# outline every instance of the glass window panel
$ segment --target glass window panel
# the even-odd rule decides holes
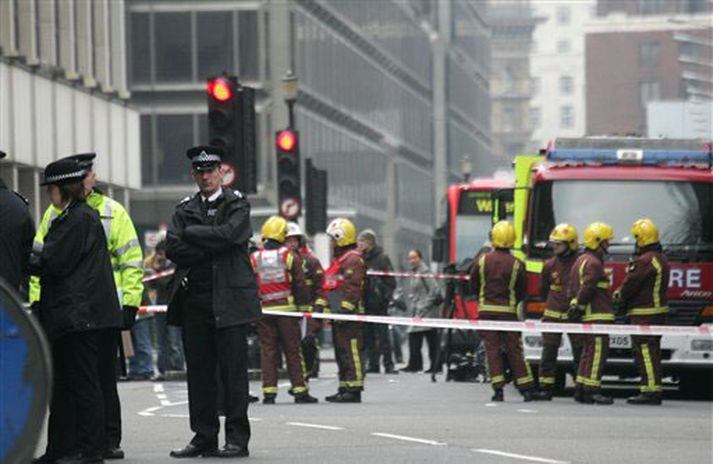
[[[155,44],[156,80],[163,82],[183,82],[192,80],[191,39],[191,22],[189,13],[155,13]]]
[[[156,115],[157,128],[156,171],[159,184],[182,184],[191,183],[190,166],[185,155],[186,149],[194,145],[194,127],[192,114],[184,114],[182,115]]]
[[[197,42],[198,64],[198,76],[199,82],[211,76],[219,75],[223,73],[232,73],[234,68],[233,63],[234,48],[232,12],[226,11],[222,12],[205,12],[197,13]]]
[[[131,78],[133,83],[149,83],[151,79],[150,43],[150,16],[146,13],[132,13],[130,16],[130,28]]]
[[[239,65],[238,74],[242,79],[249,80],[255,80],[259,79],[259,45],[258,22],[258,14],[254,11],[244,11],[239,13],[238,18],[239,52]]]
[[[146,186],[155,184],[154,169],[154,158],[155,156],[153,140],[153,128],[152,115],[141,115],[140,119],[141,139],[141,155],[142,177],[142,183]]]

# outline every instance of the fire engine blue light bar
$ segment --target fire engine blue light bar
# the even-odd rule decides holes
[[[668,163],[697,164],[704,163],[710,165],[713,163],[713,156],[710,151],[700,150],[642,150],[642,159],[636,164],[649,165],[655,165]],[[547,159],[551,161],[563,162],[567,161],[576,162],[589,162],[607,164],[618,164],[628,161],[619,159],[617,150],[613,149],[568,149],[558,149],[552,150],[547,153]]]

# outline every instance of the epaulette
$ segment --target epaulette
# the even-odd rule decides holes
[[[238,190],[234,190],[234,194],[239,198],[244,198],[243,194],[239,191]]]
[[[25,197],[19,193],[14,191],[12,192],[18,197],[28,206],[29,206],[29,200]]]
[[[191,196],[187,196],[181,200],[177,205],[178,206],[180,206],[186,203],[191,200]]]

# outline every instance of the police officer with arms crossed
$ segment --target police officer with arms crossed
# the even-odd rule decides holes
[[[635,259],[628,266],[626,276],[620,288],[614,292],[614,303],[625,311],[630,323],[640,325],[663,325],[668,311],[668,302],[667,295],[670,270],[670,266],[660,243],[659,230],[652,220],[646,218],[635,221],[630,232],[636,241]],[[649,335],[631,335],[635,355],[641,378],[640,394],[627,399],[628,404],[661,405],[662,399],[661,336]]]
[[[614,237],[613,227],[600,221],[589,225],[584,232],[583,243],[585,249],[572,266],[570,278],[570,294],[572,298],[568,312],[568,320],[601,324],[614,322],[612,299],[609,293],[609,280],[604,271],[603,262],[609,247],[609,243]],[[613,403],[613,398],[600,394],[602,373],[606,363],[609,347],[609,335],[593,334],[584,334],[582,345],[582,351],[576,378],[575,393],[574,399],[580,403],[609,405]]]
[[[111,259],[115,283],[123,309],[123,329],[128,330],[133,326],[138,308],[141,302],[143,291],[143,255],[132,220],[121,204],[101,192],[96,186],[97,180],[93,165],[96,153],[85,153],[70,156],[64,159],[76,161],[87,174],[83,181],[87,205],[99,213]],[[122,436],[121,409],[116,383],[117,377],[117,351],[119,347],[120,335],[118,329],[114,335],[101,338],[100,356],[103,361],[100,365],[101,386],[104,397],[105,415],[106,441],[104,459],[124,459],[124,452],[120,446]],[[51,204],[45,212],[34,239],[33,249],[36,253],[42,250],[45,237],[52,223],[62,211]],[[41,289],[38,279],[32,278],[30,285],[30,303],[40,299]],[[62,440],[72,440],[68,434]],[[66,434],[73,428],[67,427]]]
[[[364,310],[362,302],[366,273],[366,266],[357,248],[357,240],[356,229],[353,223],[347,219],[339,218],[331,222],[326,230],[332,241],[334,256],[331,266],[325,273],[324,288],[328,295],[329,306],[332,312],[339,314],[363,314]],[[355,321],[333,321],[333,328],[335,356],[338,366],[339,384],[338,393],[326,397],[327,402],[344,403],[360,403],[364,386],[361,354],[363,350],[363,323]]]
[[[286,247],[299,255],[302,259],[306,285],[309,292],[309,300],[308,304],[300,308],[301,311],[322,313],[327,303],[323,290],[324,270],[319,260],[311,251],[307,245],[303,231],[297,223],[289,222],[285,242]],[[306,335],[301,344],[307,378],[317,378],[319,369],[319,354],[320,346],[318,336],[322,326],[322,320],[308,317]]]
[[[506,221],[500,221],[493,226],[490,237],[494,250],[482,255],[475,261],[471,275],[471,284],[475,293],[479,295],[479,319],[486,320],[517,321],[517,306],[526,296],[526,285],[524,263],[513,256],[510,251],[514,244],[515,234],[513,225]],[[531,401],[534,382],[530,367],[524,358],[521,336],[521,332],[509,332],[484,330],[478,332],[484,341],[490,378],[494,393],[491,401],[504,401],[505,374],[501,348],[505,348],[507,358],[515,378],[515,384],[521,393],[525,401]]]
[[[4,279],[15,291],[22,292],[26,291],[28,275],[28,260],[32,247],[32,238],[35,232],[34,223],[29,211],[27,200],[17,193],[9,189],[0,177],[0,278]],[[5,152],[0,151],[0,159],[6,158]]]
[[[284,246],[288,225],[284,217],[272,216],[262,226],[263,249],[251,254],[251,261],[256,274],[263,310],[293,312],[302,307],[309,301],[309,290],[306,285],[300,256]],[[277,395],[278,365],[278,348],[282,346],[292,387],[289,392],[294,398],[295,403],[301,404],[316,403],[317,399],[309,395],[309,389],[305,377],[305,372],[300,345],[301,336],[300,319],[293,317],[263,315],[257,325],[260,342],[261,365],[263,381],[263,404],[274,404]]]
[[[177,264],[172,286],[168,309],[168,324],[182,326],[187,373],[190,426],[195,435],[188,445],[169,454],[176,459],[201,456],[244,457],[249,455],[250,426],[248,420],[247,326],[260,318],[261,312],[256,280],[248,253],[248,243],[252,233],[250,221],[250,204],[240,192],[222,188],[223,173],[219,168],[223,155],[223,149],[207,146],[198,146],[188,150],[187,155],[192,163],[192,176],[199,189],[198,193],[186,198],[178,204],[167,234],[167,257]],[[225,417],[225,446],[218,451],[218,437],[220,426],[217,407],[218,386],[216,380],[216,371],[223,386]]]
[[[567,322],[567,313],[569,306],[568,292],[571,269],[577,257],[578,241],[576,228],[568,224],[559,224],[552,231],[549,238],[553,244],[555,256],[547,260],[544,264],[541,276],[541,294],[546,300],[546,307],[541,321],[561,323]],[[532,399],[550,401],[552,398],[556,377],[558,350],[561,345],[562,333],[542,333],[543,345],[539,374],[539,391],[534,394]],[[575,334],[568,334],[574,359],[574,365],[578,366],[579,357],[581,349],[581,335]]]
[[[106,398],[101,391],[101,367],[107,361],[101,358],[101,346],[105,338],[116,337],[116,331],[122,324],[122,314],[118,299],[105,235],[97,212],[86,204],[82,182],[87,174],[76,160],[64,159],[49,164],[45,169],[44,180],[51,203],[58,213],[45,235],[42,250],[33,252],[30,261],[33,275],[37,275],[42,286],[41,300],[35,306],[41,324],[51,343],[54,376],[52,400],[48,428],[48,443],[46,453],[34,462],[65,464],[102,463],[106,444],[104,415]]]

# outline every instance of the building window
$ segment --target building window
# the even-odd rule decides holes
[[[659,81],[647,81],[640,83],[640,102],[642,108],[646,108],[648,102],[650,101],[661,100],[661,89]]]
[[[155,15],[155,45],[156,79],[165,82],[184,82],[193,80],[191,44],[191,13],[161,13]]]
[[[502,118],[502,126],[503,132],[512,132],[515,128],[515,109],[509,106],[503,107]]]
[[[130,16],[130,38],[131,70],[131,79],[133,83],[149,83],[151,80],[151,57],[150,24],[150,15],[143,13],[132,13]]]
[[[574,110],[572,106],[567,105],[560,107],[560,127],[565,129],[574,127]]]
[[[197,14],[197,39],[198,79],[206,78],[224,73],[231,73],[233,69],[233,47],[227,44],[233,44],[232,15],[224,12],[202,12]]]
[[[557,53],[569,53],[571,50],[571,41],[568,39],[557,40]]]
[[[529,110],[529,125],[531,129],[535,130],[539,128],[541,123],[541,109],[538,107],[530,107]]]
[[[561,76],[559,79],[559,91],[561,95],[571,95],[573,92],[573,80],[572,76]]]
[[[639,61],[640,65],[645,66],[657,66],[660,61],[661,49],[661,45],[657,40],[652,42],[642,42],[639,47]]]
[[[569,25],[571,18],[571,13],[570,8],[566,6],[562,6],[557,8],[556,15],[558,25]]]

